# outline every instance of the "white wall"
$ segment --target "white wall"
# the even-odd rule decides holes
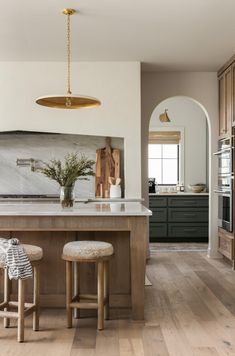
[[[154,110],[151,116],[150,123],[150,131],[174,129],[174,127],[176,131],[181,128],[184,132],[183,140],[180,141],[183,146],[182,152],[183,156],[181,158],[184,163],[181,167],[184,172],[181,171],[180,177],[180,181],[185,185],[185,189],[188,190],[188,184],[202,183],[206,184],[207,180],[207,158],[206,143],[207,137],[206,122],[206,117],[204,112],[197,103],[185,97],[177,97],[169,98],[160,103]],[[164,112],[165,109],[168,109],[168,114],[170,118],[171,122],[167,123],[161,123],[159,119],[159,115]]]
[[[209,133],[209,176],[210,190],[209,203],[210,207],[209,212],[209,243],[208,256],[220,256],[217,254],[218,240],[217,222],[218,208],[218,203],[217,196],[212,192],[217,183],[217,162],[211,153],[217,151],[218,129],[218,91],[217,74],[214,72],[166,72],[156,73],[146,72],[142,73],[141,84],[142,124],[142,170],[143,174],[142,178],[142,193],[148,203],[148,195],[147,172],[148,172],[147,161],[148,154],[147,149],[148,141],[149,121],[153,111],[159,103],[168,98],[176,96],[187,96],[197,101],[204,108],[209,119],[208,123]]]
[[[86,62],[72,63],[72,85],[73,93],[98,97],[102,102],[102,106],[98,108],[75,110],[67,110],[46,108],[35,104],[35,99],[39,96],[50,94],[64,94],[66,87],[66,64],[59,62],[0,62],[0,131],[11,130],[31,130],[93,135],[123,137],[125,141],[124,145],[125,157],[125,175],[126,197],[141,197],[141,144],[140,93],[140,64],[136,62]]]

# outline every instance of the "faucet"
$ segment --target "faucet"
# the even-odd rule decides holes
[[[30,167],[32,172],[34,172],[41,169],[43,164],[43,161],[34,159],[33,158],[25,159],[17,158],[16,161],[16,165],[22,167]]]

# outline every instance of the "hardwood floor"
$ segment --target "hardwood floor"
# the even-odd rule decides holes
[[[215,260],[207,259],[205,252],[178,252],[154,251],[147,268],[148,277],[154,286],[146,286],[146,306],[145,310],[146,322],[133,322],[128,319],[112,320],[106,322],[104,331],[96,332],[96,319],[80,319],[73,324],[78,326],[72,329],[66,329],[66,315],[64,309],[55,310],[43,309],[40,319],[41,331],[35,333],[31,329],[32,322],[31,317],[26,324],[26,343],[20,345],[16,341],[16,329],[13,327],[9,329],[0,328],[0,356],[7,356],[94,356],[202,356],[235,355],[235,272],[222,260]]]

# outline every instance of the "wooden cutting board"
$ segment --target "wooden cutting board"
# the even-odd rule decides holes
[[[96,150],[96,178],[95,182],[96,186],[95,195],[97,197],[108,198],[110,195],[110,185],[108,181],[109,177],[118,178],[120,178],[120,149],[113,149],[111,146],[111,138],[106,138],[106,145],[104,148]]]

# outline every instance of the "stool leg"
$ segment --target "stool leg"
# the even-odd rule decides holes
[[[98,330],[103,330],[104,328],[104,263],[103,261],[99,261],[98,264],[98,305]]]
[[[72,327],[72,309],[70,306],[70,304],[72,300],[72,262],[70,261],[66,261],[66,300],[67,318],[67,327],[70,328]]]
[[[10,287],[11,283],[8,277],[8,271],[6,267],[4,270],[4,302],[5,302],[9,303],[10,297]],[[4,327],[7,328],[10,326],[10,319],[8,318],[4,318]],[[4,308],[4,311],[7,311],[8,309],[8,307]]]
[[[109,263],[110,262],[106,261],[104,263],[104,298],[106,298],[106,303],[104,309],[104,317],[107,321],[109,318]]]
[[[24,283],[25,281],[21,279],[19,279],[18,282],[18,342],[23,342],[24,340],[24,309],[25,285]]]
[[[34,266],[33,267],[34,280],[33,283],[33,303],[35,306],[35,310],[33,313],[33,329],[34,331],[38,331],[39,329],[39,283],[40,285],[39,277],[40,279],[39,272],[39,267],[40,266],[36,265]]]
[[[74,281],[73,279],[74,287],[74,296],[79,296],[80,292],[80,266],[79,262],[74,262]],[[74,308],[74,318],[77,319],[80,317],[80,310],[78,308]],[[78,300],[79,302],[79,299]]]

